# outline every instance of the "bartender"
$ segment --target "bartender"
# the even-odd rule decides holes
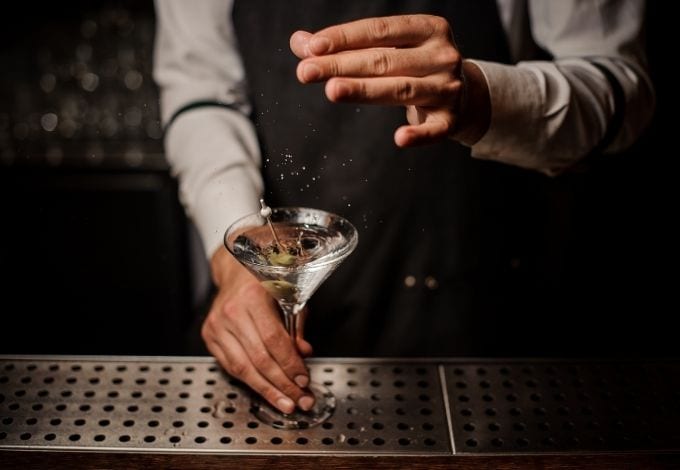
[[[513,345],[532,341],[530,325],[553,326],[542,288],[554,273],[542,262],[552,247],[544,228],[555,216],[547,202],[558,177],[595,154],[620,152],[636,140],[651,118],[655,101],[643,51],[644,0],[543,2],[539,0],[431,1],[292,1],[157,0],[157,30],[154,76],[160,88],[167,158],[179,180],[183,206],[199,230],[217,292],[201,331],[206,346],[224,368],[284,412],[310,408],[314,400],[304,391],[310,379],[301,356],[315,354],[339,356],[435,356],[513,354]],[[273,300],[221,244],[224,231],[236,218],[255,211],[262,196],[270,206],[307,206],[335,212],[349,219],[359,229],[359,247],[312,297],[304,330],[294,346],[289,340]]]

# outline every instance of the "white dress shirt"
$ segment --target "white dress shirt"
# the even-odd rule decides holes
[[[478,64],[487,80],[491,101],[491,122],[487,132],[472,148],[472,157],[494,160],[555,175],[585,156],[602,140],[615,112],[614,94],[607,78],[592,62],[602,65],[619,81],[625,97],[625,113],[621,128],[606,151],[613,152],[626,148],[637,138],[650,120],[654,107],[654,91],[647,73],[642,34],[645,0],[496,0],[515,65],[506,65],[468,58]],[[200,108],[181,114],[169,128],[165,140],[166,157],[179,180],[181,200],[198,229],[208,258],[221,246],[225,229],[238,217],[257,210],[263,186],[260,168],[261,157],[254,126],[246,116],[250,110],[245,91],[245,72],[238,51],[231,18],[232,0],[156,0],[157,26],[154,62],[154,77],[160,88],[162,121],[165,125],[176,110],[193,101],[210,100],[236,104],[242,113],[223,108]],[[552,54],[554,61],[521,61],[537,45]]]

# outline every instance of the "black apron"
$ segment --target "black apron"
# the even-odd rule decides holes
[[[316,355],[347,356],[428,356],[517,354],[531,347],[527,326],[543,315],[535,291],[543,273],[533,265],[540,254],[547,211],[542,194],[547,183],[543,176],[501,164],[471,159],[468,149],[451,141],[410,149],[398,149],[393,142],[393,130],[406,122],[404,108],[330,103],[324,96],[322,84],[302,85],[296,79],[295,70],[298,60],[289,49],[289,37],[297,28],[313,32],[330,25],[361,18],[406,13],[430,13],[448,18],[462,56],[508,63],[509,53],[494,1],[360,0],[349,1],[325,0],[274,1],[252,0],[236,2],[233,15],[254,109],[254,118],[262,148],[267,201],[270,205],[314,207],[337,213],[351,221],[359,230],[359,244],[356,250],[312,296],[305,335],[315,348]]]

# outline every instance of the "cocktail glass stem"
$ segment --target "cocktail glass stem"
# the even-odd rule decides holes
[[[299,312],[304,308],[304,304],[296,304],[281,302],[279,302],[283,313],[283,319],[285,327],[294,345],[297,346],[297,332],[300,326],[301,316]]]

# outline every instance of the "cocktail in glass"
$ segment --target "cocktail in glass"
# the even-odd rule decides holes
[[[225,246],[234,257],[257,277],[261,284],[277,301],[281,309],[286,328],[295,346],[300,312],[314,292],[355,248],[358,241],[358,235],[354,226],[343,217],[321,210],[298,207],[267,208],[261,200],[264,210],[246,216],[233,223],[226,232],[224,238]],[[296,410],[288,415],[281,412],[259,397],[254,398],[252,411],[260,420],[277,428],[296,429],[314,426],[324,421],[332,414],[335,407],[335,398],[330,390],[322,384],[311,381],[308,391],[315,395],[315,405],[310,411]]]

